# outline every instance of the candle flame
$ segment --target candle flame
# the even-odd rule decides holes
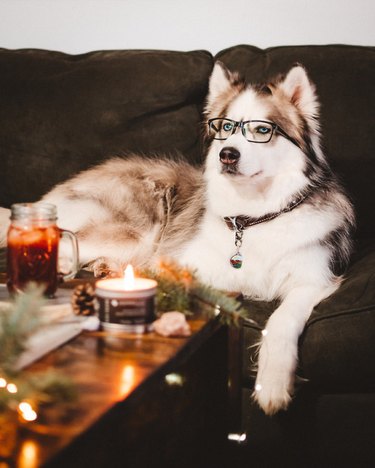
[[[134,269],[133,268],[131,264],[128,264],[124,272],[124,286],[125,290],[130,290],[134,289],[135,285]]]

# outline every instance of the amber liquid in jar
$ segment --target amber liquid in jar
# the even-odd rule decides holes
[[[8,290],[12,293],[24,290],[28,283],[33,282],[44,286],[44,294],[49,297],[53,296],[56,291],[58,283],[58,248],[60,236],[60,231],[55,223],[56,217],[56,211],[53,205],[44,204],[38,205],[19,204],[12,207],[11,224],[8,231],[7,244],[7,282]]]

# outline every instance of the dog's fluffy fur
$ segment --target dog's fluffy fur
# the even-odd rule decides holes
[[[203,281],[223,290],[238,291],[255,299],[270,300],[280,298],[280,304],[268,321],[259,348],[258,370],[254,397],[266,413],[270,414],[287,407],[292,395],[297,358],[298,339],[314,306],[335,291],[339,284],[351,250],[350,233],[354,225],[352,206],[330,169],[319,144],[318,103],[314,88],[301,65],[293,67],[286,76],[266,85],[250,86],[218,63],[214,68],[210,81],[206,110],[206,118],[225,117],[238,121],[256,119],[269,120],[280,126],[295,142],[275,133],[270,142],[263,144],[249,143],[238,130],[225,141],[211,140],[203,173],[185,163],[136,157],[112,159],[82,173],[53,189],[43,200],[57,204],[60,226],[75,232],[78,236],[82,262],[91,265],[97,275],[122,268],[128,261],[137,266],[155,266],[159,257],[170,257],[196,270]],[[243,215],[256,218],[283,210],[294,198],[307,196],[298,207],[271,220],[245,229],[241,251],[244,259],[242,268],[234,269],[228,260],[235,253],[234,234],[224,222],[223,217]],[[228,166],[219,155],[223,148],[237,151],[240,156],[237,162]],[[3,227],[6,223],[3,210],[0,214]]]

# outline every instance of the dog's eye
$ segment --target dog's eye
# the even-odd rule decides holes
[[[224,123],[222,128],[223,128],[224,131],[228,132],[232,131],[233,127],[233,124],[229,123]]]
[[[258,133],[264,135],[269,134],[271,130],[269,127],[263,126],[258,126],[256,129],[256,133]]]

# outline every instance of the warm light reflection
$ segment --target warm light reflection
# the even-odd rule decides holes
[[[133,268],[131,264],[128,264],[124,272],[124,286],[125,290],[130,290],[134,289],[135,285],[134,269]]]
[[[133,388],[135,384],[135,370],[134,366],[130,365],[125,365],[122,370],[119,394],[122,398],[128,395]]]
[[[7,382],[4,378],[0,378],[0,388],[5,388],[7,384]]]
[[[33,468],[37,467],[38,463],[38,448],[35,442],[31,440],[27,440],[22,443],[21,447],[17,466],[20,468]]]

